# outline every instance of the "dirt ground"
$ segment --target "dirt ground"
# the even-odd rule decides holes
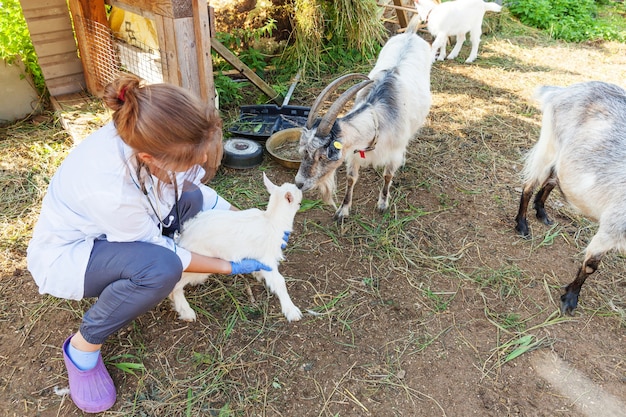
[[[571,45],[531,36],[504,37],[496,33],[484,38],[475,64],[463,64],[469,48],[466,44],[459,60],[434,63],[432,74],[433,105],[426,126],[409,148],[406,164],[394,181],[392,209],[382,216],[374,208],[381,179],[378,173],[366,169],[357,185],[353,212],[341,228],[331,221],[332,209],[318,204],[298,214],[282,268],[294,304],[316,312],[293,324],[284,321],[276,298],[267,294],[263,286],[247,276],[213,277],[205,285],[186,289],[187,297],[198,313],[197,323],[180,322],[167,300],[109,339],[102,353],[118,389],[118,403],[103,415],[116,416],[426,416],[566,416],[570,417],[626,416],[626,263],[622,255],[609,254],[583,288],[579,307],[571,317],[558,314],[561,287],[572,281],[596,225],[570,211],[557,191],[547,206],[556,222],[552,229],[537,222],[530,212],[531,240],[520,239],[513,230],[520,189],[521,156],[538,137],[540,113],[531,93],[540,84],[567,85],[578,81],[601,80],[626,86],[626,45],[611,43]],[[6,252],[0,295],[0,414],[6,416],[82,416],[63,391],[68,385],[60,348],[66,337],[77,329],[82,313],[93,300],[67,301],[39,295],[24,261],[25,242]],[[216,183],[260,184],[261,168],[275,182],[293,181],[295,172],[266,160],[261,167],[250,170],[222,169]],[[338,178],[343,189],[343,170]]]

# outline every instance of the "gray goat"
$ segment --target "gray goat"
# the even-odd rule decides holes
[[[598,230],[586,248],[584,259],[574,281],[565,287],[565,292],[561,297],[561,312],[571,314],[577,306],[580,291],[587,277],[598,269],[601,259],[608,250],[616,249],[624,253],[626,246],[626,91],[619,86],[602,82],[592,81],[561,87],[543,86],[538,89],[536,95],[542,101],[543,117],[540,138],[526,157],[524,172],[524,184],[518,213],[516,219],[516,230],[523,236],[530,236],[526,215],[530,199],[536,187],[540,187],[533,201],[537,218],[547,225],[552,224],[545,211],[545,201],[552,190],[558,186],[566,200],[585,216],[599,223]]]
[[[345,160],[347,175],[347,190],[342,204],[336,211],[334,219],[341,223],[350,213],[354,186],[358,179],[360,166],[384,167],[384,184],[380,192],[377,207],[380,212],[387,210],[389,205],[389,189],[396,170],[404,164],[407,145],[424,124],[431,105],[430,80],[431,61],[429,44],[415,33],[420,19],[415,15],[405,32],[391,37],[381,50],[375,65],[367,77],[361,74],[348,74],[335,80],[323,90],[312,105],[307,122],[300,139],[299,150],[301,157],[301,164],[294,183],[304,191],[318,187],[324,201],[336,208],[333,196],[336,189],[335,173]],[[316,118],[320,106],[341,84],[356,79],[364,80],[345,91],[331,106],[321,119]],[[356,94],[353,108],[341,118],[337,116]]]

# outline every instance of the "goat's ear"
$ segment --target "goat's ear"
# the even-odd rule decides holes
[[[263,178],[264,184],[269,193],[271,194],[276,187],[276,185],[272,183],[266,175],[264,171],[263,173]]]
[[[334,140],[333,140],[327,148],[327,158],[332,161],[336,161],[340,159],[341,155],[341,150],[343,146],[340,141]]]

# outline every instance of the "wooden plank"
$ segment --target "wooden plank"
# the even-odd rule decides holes
[[[248,67],[237,57],[216,39],[211,37],[211,44],[212,48],[230,64],[262,91],[273,101],[280,106],[282,103],[283,98],[253,71]]]
[[[193,14],[191,0],[107,0],[107,4],[114,5],[123,9],[131,11],[134,9],[136,10],[140,10],[164,17],[174,19],[179,18],[192,17]]]
[[[178,57],[178,85],[188,89],[197,93],[200,89],[199,81],[197,75],[197,64],[196,43],[193,18],[178,18],[173,20],[175,33],[176,53]]]
[[[44,18],[39,18],[33,21],[31,21],[31,25],[29,27],[29,32],[33,35],[38,35],[53,32],[66,30],[68,27],[68,15],[60,15]]]
[[[156,15],[155,13],[149,10],[139,8],[135,5],[135,1],[133,4],[128,4],[124,2],[117,0],[104,0],[105,4],[118,8],[149,19],[154,20]]]
[[[23,4],[22,8],[25,18],[34,20],[41,18],[45,18],[49,16],[67,16],[68,10],[67,4],[63,3],[59,3],[58,5],[52,5],[46,8],[42,8],[41,6],[37,5],[31,5],[31,7],[25,7]]]
[[[206,0],[193,0],[193,23],[196,41],[197,61],[197,75],[199,82],[200,90],[199,88],[200,96],[213,110],[215,107],[215,93],[213,81],[212,68],[211,45],[211,32],[209,15],[209,11]]]
[[[63,7],[67,10],[67,3],[62,0],[19,0],[23,10],[26,9],[36,9],[41,8],[41,10],[48,10],[59,7]]]
[[[46,80],[48,79],[59,78],[65,75],[76,74],[81,73],[83,70],[82,64],[78,61],[67,62],[67,60],[60,59],[61,56],[55,56],[53,60],[42,60],[47,69]]]
[[[78,56],[66,0],[20,0],[21,4],[38,60],[49,92],[53,96],[61,91],[66,92],[71,89],[79,91],[85,88],[82,66]]]
[[[388,4],[383,4],[377,3],[377,6],[385,8],[389,8],[397,10],[402,10],[408,12],[417,13],[417,11],[415,8],[411,7],[404,6],[400,6]]]
[[[33,43],[36,43],[42,46],[43,53],[38,54],[39,58],[47,56],[57,55],[58,54],[73,53],[77,59],[77,47],[73,38],[40,36],[41,37],[31,37]]]
[[[156,16],[154,20],[157,31],[158,41],[164,62],[163,69],[163,78],[164,82],[168,82],[177,85],[181,85],[178,73],[178,56],[176,52],[176,41],[175,36],[174,21],[172,18],[160,16]]]
[[[68,2],[74,23],[75,34],[81,58],[81,62],[83,67],[87,90],[96,95],[99,90],[102,94],[102,89],[97,80],[88,69],[87,62],[90,58],[91,53],[88,47],[89,38],[85,26],[85,22],[86,17],[82,10],[82,6],[79,0],[69,0]]]
[[[84,91],[85,83],[81,67],[81,71],[79,74],[69,75],[65,75],[59,78],[46,79],[46,85],[50,93],[51,97],[55,97],[64,94],[75,93],[79,91]]]
[[[211,6],[209,6],[209,10],[210,30],[210,36],[211,38],[215,37],[216,33],[215,22],[215,15],[214,8]]]
[[[406,28],[408,24],[408,20],[405,11],[401,9],[397,9],[396,12],[398,18],[399,24],[402,28]],[[403,7],[402,0],[393,0],[395,6],[398,6]]]
[[[70,11],[73,17],[76,36],[88,91],[92,94],[102,98],[105,86],[109,81],[111,75],[117,71],[115,60],[115,50],[111,39],[108,35],[108,24],[103,0],[69,0]]]

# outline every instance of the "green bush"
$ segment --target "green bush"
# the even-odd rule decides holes
[[[17,59],[21,59],[25,66],[27,73],[32,76],[35,87],[40,94],[45,93],[45,83],[31,39],[28,29],[20,4],[18,0],[0,0],[0,59],[5,60],[8,64],[13,64]]]
[[[579,42],[598,39],[626,41],[626,34],[619,28],[613,27],[605,21],[599,18],[599,11],[598,4],[592,0],[510,0],[505,3],[512,15],[516,16],[523,24],[548,31],[553,38],[573,42]]]

